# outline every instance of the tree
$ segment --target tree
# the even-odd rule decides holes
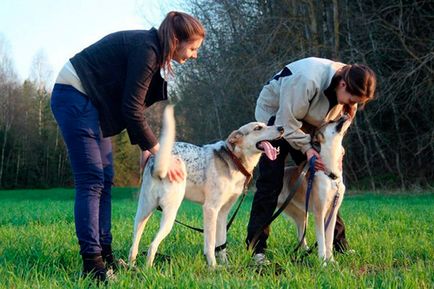
[[[184,127],[179,129],[183,138],[196,142],[206,142],[224,137],[232,129],[253,119],[256,99],[264,83],[287,63],[300,58],[311,56],[330,58],[349,63],[366,63],[376,71],[378,80],[378,100],[368,105],[366,110],[359,114],[346,140],[346,178],[352,186],[376,188],[393,186],[402,188],[433,185],[434,168],[425,165],[427,158],[432,159],[434,154],[434,89],[433,85],[434,45],[434,4],[429,1],[406,0],[397,2],[390,0],[380,2],[337,0],[333,1],[311,0],[259,0],[215,1],[191,0],[191,12],[201,20],[207,29],[207,36],[197,61],[181,68],[178,74],[176,94],[182,100],[178,105],[181,120]]]
[[[42,133],[43,106],[47,99],[49,95],[47,89],[48,81],[51,77],[52,71],[48,62],[48,59],[45,52],[41,49],[34,57],[32,63],[30,78],[32,82],[36,85],[36,94],[35,96],[38,103],[38,131],[40,136]]]
[[[0,41],[0,132],[2,137],[1,144],[0,167],[0,186],[2,186],[5,167],[5,158],[7,154],[6,150],[8,144],[8,140],[13,121],[16,114],[17,104],[14,97],[18,90],[18,87],[16,81],[16,75],[14,71],[12,60],[9,55],[9,45],[5,39],[1,36]]]

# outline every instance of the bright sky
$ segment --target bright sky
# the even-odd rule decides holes
[[[0,0],[0,41],[5,39],[9,46],[9,56],[13,59],[15,70],[22,81],[29,77],[33,60],[37,52],[45,54],[52,72],[49,82],[54,81],[58,72],[66,61],[76,53],[109,33],[121,30],[136,29],[148,29],[154,26],[158,27],[168,11],[174,10],[182,10],[180,0],[51,0]]]

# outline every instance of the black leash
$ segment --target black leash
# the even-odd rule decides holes
[[[285,201],[282,205],[271,217],[255,234],[249,244],[249,250],[253,250],[254,247],[261,234],[262,234],[264,229],[268,226],[281,214],[292,199],[300,186],[306,175],[309,170],[309,162],[305,162],[305,164],[294,185],[290,187],[290,191]]]
[[[238,203],[237,207],[230,219],[226,227],[226,231],[229,231],[230,228],[241,206],[247,194],[247,191],[246,191],[239,200]],[[179,224],[195,231],[200,232],[198,233],[202,233],[205,231],[201,228],[198,228],[187,224],[177,220],[175,220],[175,223]],[[159,211],[162,211],[161,207],[157,207],[158,212]]]
[[[338,200],[340,196],[339,191],[338,191],[335,196],[333,200],[331,205],[331,209],[327,219],[325,222],[324,226],[324,230],[325,232],[330,224],[330,222],[336,208]],[[293,251],[292,254],[293,255],[291,258],[293,262],[297,261],[297,256],[296,258],[295,254],[300,247],[305,236],[307,227],[307,223],[305,222],[303,237],[302,237],[297,246]],[[313,251],[315,249],[318,247],[318,243],[316,241],[313,246],[309,247],[309,249],[302,253],[303,254],[299,256],[299,259],[303,259],[310,255]],[[306,208],[308,205],[308,201],[306,201]],[[307,217],[307,209],[306,211],[306,215]],[[333,179],[330,175],[329,177]],[[306,221],[308,219],[305,217]]]
[[[293,254],[297,252],[297,251],[301,246],[306,235],[307,225],[307,217],[308,213],[310,196],[312,189],[315,172],[315,165],[316,157],[315,155],[310,159],[309,163],[309,167],[310,173],[308,180],[308,184],[306,192],[305,209],[305,216],[304,229],[303,234],[298,244],[293,251]]]
[[[182,222],[177,220],[178,219],[175,219],[175,223],[182,225],[188,228],[198,232],[203,233],[204,230],[201,228],[197,228]],[[158,211],[162,212],[162,209],[159,205],[157,208]]]

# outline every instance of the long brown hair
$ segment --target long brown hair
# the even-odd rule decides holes
[[[347,84],[346,89],[349,93],[356,96],[365,97],[370,101],[375,98],[376,80],[376,76],[372,69],[366,65],[360,64],[353,64],[351,65],[347,65],[338,71],[337,76],[337,84],[340,80],[344,80]],[[365,103],[359,106],[359,108],[363,108]]]
[[[172,11],[168,13],[158,29],[159,38],[163,53],[162,61],[161,65],[167,74],[172,75],[173,73],[171,62],[176,49],[176,39],[178,43],[200,39],[205,37],[205,29],[199,20],[188,14],[182,12]]]

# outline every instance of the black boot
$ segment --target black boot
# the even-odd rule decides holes
[[[334,231],[334,235],[333,246],[336,252],[339,253],[345,253],[351,250],[350,249],[347,239],[346,241],[345,229],[345,225],[338,211],[337,216],[336,223]]]
[[[101,245],[102,250],[101,254],[102,258],[105,263],[106,267],[107,270],[111,269],[115,272],[118,268],[117,263],[113,254],[111,245]]]
[[[349,245],[346,239],[342,239],[338,240],[334,240],[333,244],[334,250],[338,253],[344,254],[345,253],[350,250]]]
[[[355,251],[351,249],[345,236],[345,226],[344,222],[339,214],[339,210],[336,219],[336,224],[334,233],[333,246],[335,250],[337,253],[346,254],[351,254],[355,253]]]
[[[83,264],[83,277],[87,277],[88,276],[94,279],[99,282],[106,282],[107,278],[107,271],[104,265],[104,263],[101,254],[97,253],[93,254],[82,254]]]

